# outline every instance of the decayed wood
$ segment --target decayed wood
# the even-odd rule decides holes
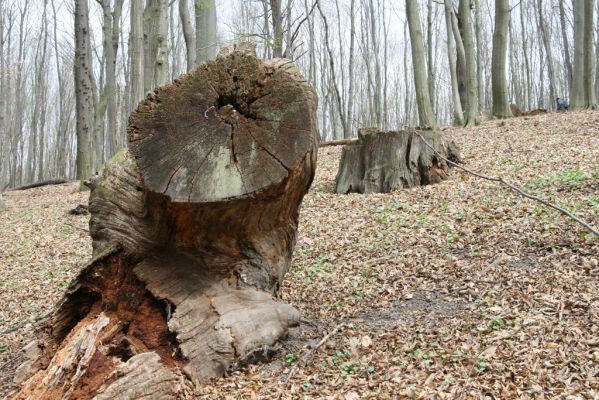
[[[360,140],[344,147],[336,180],[336,193],[384,193],[403,188],[437,183],[447,178],[448,167],[445,161],[436,156],[434,152],[427,148],[419,137],[410,131],[390,132],[381,132],[374,129],[361,129],[358,134]],[[419,133],[425,136],[428,142],[432,144],[447,155],[447,148],[436,131],[423,131]],[[452,153],[456,152],[455,143],[452,148]]]
[[[130,116],[128,134],[130,150],[119,153],[90,185],[90,231],[93,241],[94,257],[73,282],[43,328],[39,350],[22,371],[25,382],[15,398],[131,398],[182,398],[191,383],[197,385],[261,354],[299,322],[299,313],[292,307],[278,302],[282,280],[289,267],[297,229],[299,206],[312,181],[316,166],[316,95],[289,60],[257,60],[250,45],[227,49],[213,62],[206,63],[171,84],[159,88]]]
[[[68,182],[67,180],[63,179],[49,179],[51,180],[47,180],[21,186],[11,189],[16,191],[19,190],[24,190],[41,187],[46,186],[63,184]]]

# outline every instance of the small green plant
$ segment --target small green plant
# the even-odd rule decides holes
[[[484,357],[481,356],[477,361],[476,367],[476,371],[480,374],[485,372],[487,369],[487,363]]]
[[[487,328],[491,331],[495,331],[501,329],[506,325],[505,320],[504,319],[498,316],[493,318],[490,322]]]
[[[358,371],[358,366],[352,361],[343,362],[340,366],[341,371],[345,374],[347,375],[354,374]]]
[[[288,366],[290,366],[295,363],[298,359],[298,354],[294,352],[290,353],[287,353],[285,357],[285,364]]]

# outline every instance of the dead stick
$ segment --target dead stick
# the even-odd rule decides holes
[[[345,326],[343,322],[339,324],[333,330],[326,335],[313,347],[301,357],[293,367],[292,367],[284,381],[285,384],[287,384],[296,372],[302,362],[310,358],[313,353],[325,343],[340,330]]]
[[[471,170],[447,159],[426,141],[422,135],[415,131],[413,132],[424,142],[426,146],[433,150],[434,153],[449,164],[470,174],[483,179],[495,182],[497,182],[506,186],[511,190],[529,199],[534,200],[565,215],[574,221],[585,227],[589,232],[596,236],[599,236],[599,231],[587,222],[579,218],[569,211],[537,196],[527,193],[522,189],[507,181],[500,177],[493,177],[484,175]]]

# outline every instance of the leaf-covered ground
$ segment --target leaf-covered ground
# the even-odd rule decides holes
[[[305,319],[269,364],[253,365],[202,387],[202,399],[275,398],[388,399],[403,398],[546,398],[599,399],[599,241],[559,214],[496,186],[453,169],[449,180],[441,184],[382,195],[334,195],[332,191],[341,148],[323,148],[320,153],[316,182],[302,206],[300,228],[293,266],[286,278],[282,299],[300,309]],[[0,322],[0,396],[9,390],[12,376],[21,359],[19,350],[36,326],[35,321],[47,312],[91,252],[87,231],[87,216],[67,216],[68,209],[87,200],[85,194],[76,193],[74,184],[5,193],[8,210],[0,214],[0,270],[2,274]],[[467,167],[492,175],[500,175],[575,212],[597,228],[599,220],[599,111],[491,121],[473,129],[448,129],[443,134],[460,144]],[[308,349],[337,327],[337,333],[310,355]]]

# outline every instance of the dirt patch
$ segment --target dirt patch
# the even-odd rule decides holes
[[[436,293],[426,292],[421,291],[414,293],[410,299],[399,300],[393,303],[388,307],[360,314],[355,318],[356,322],[361,323],[369,329],[389,331],[400,325],[407,325],[418,321],[419,325],[424,327],[440,323],[442,320],[455,317],[464,312],[468,309],[468,303],[461,299],[446,297]]]

